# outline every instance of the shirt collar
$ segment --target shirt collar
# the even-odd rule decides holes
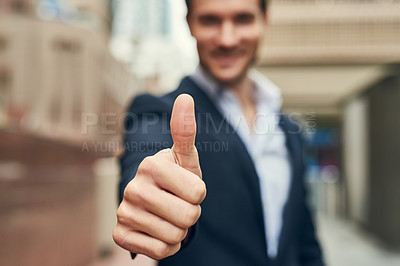
[[[253,97],[257,102],[257,106],[268,106],[272,111],[279,112],[282,106],[282,99],[280,89],[272,82],[261,73],[253,69],[248,74],[250,78],[254,85],[254,93]],[[223,87],[223,86],[206,72],[203,67],[199,65],[191,76],[191,77],[205,92],[211,99],[218,102],[228,89]]]

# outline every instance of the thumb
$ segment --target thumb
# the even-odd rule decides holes
[[[192,97],[187,94],[181,94],[176,98],[173,108],[170,124],[171,130],[171,134],[174,144],[171,150],[177,164],[199,176],[201,179],[201,172],[199,164],[198,154],[195,145],[196,127],[196,123],[194,109],[194,102]]]

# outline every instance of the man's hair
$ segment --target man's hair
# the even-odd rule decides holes
[[[261,10],[265,13],[267,9],[268,4],[268,0],[259,0],[260,2],[260,6]],[[192,6],[192,0],[185,0],[187,7],[188,12],[189,14]]]

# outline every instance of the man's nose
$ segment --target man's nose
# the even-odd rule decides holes
[[[231,22],[225,22],[221,24],[221,27],[218,38],[218,44],[223,47],[228,48],[230,48],[237,45],[238,41],[238,37],[236,33],[234,24]]]

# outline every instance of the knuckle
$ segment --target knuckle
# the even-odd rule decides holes
[[[170,248],[170,251],[168,255],[169,256],[173,255],[179,251],[181,247],[181,242],[180,242],[176,244]]]
[[[139,182],[135,182],[135,179],[129,183],[124,192],[124,199],[121,205],[125,202],[124,201],[133,206],[140,206],[144,204],[148,203],[148,186],[144,184],[140,185]]]
[[[142,174],[146,175],[147,174],[151,174],[155,167],[155,161],[153,156],[148,156],[147,158],[146,156],[140,164],[138,170],[138,174]]]
[[[124,200],[128,200],[129,201],[135,198],[138,191],[140,191],[137,187],[135,180],[134,178],[133,180],[129,182],[124,191],[124,195],[123,196]]]
[[[168,244],[167,244],[163,242],[159,242],[155,247],[153,251],[154,252],[153,257],[154,258],[158,260],[160,260],[168,256],[169,254],[169,248]]]
[[[197,182],[193,187],[192,185],[192,190],[191,192],[193,199],[195,202],[196,203],[201,203],[204,198],[206,189],[205,184],[202,180],[198,180],[201,182]]]
[[[191,207],[187,210],[185,216],[184,220],[184,224],[183,224],[185,228],[188,228],[195,224],[200,216],[201,212],[201,209],[199,205]]]
[[[171,235],[171,244],[177,244],[181,242],[186,236],[187,232],[187,228],[186,230],[182,229],[176,229]]]
[[[117,225],[114,230],[112,236],[115,243],[119,246],[131,252],[136,253],[144,253],[145,249],[145,247],[139,242],[133,238],[129,236],[130,232],[126,231],[127,230],[122,229]]]
[[[121,230],[117,227],[115,227],[112,235],[114,242],[118,245],[122,247],[126,247],[126,239],[124,235]]]
[[[132,212],[129,211],[129,208],[126,208],[125,205],[122,205],[118,208],[117,213],[117,219],[118,223],[120,223],[124,225],[129,225],[132,229],[136,223],[135,215],[132,215]]]
[[[149,203],[149,196],[151,196],[147,191],[146,189],[144,189],[136,191],[135,196],[135,202],[140,205],[145,206]]]
[[[123,223],[126,219],[126,212],[124,206],[121,204],[117,211],[117,221]]]

